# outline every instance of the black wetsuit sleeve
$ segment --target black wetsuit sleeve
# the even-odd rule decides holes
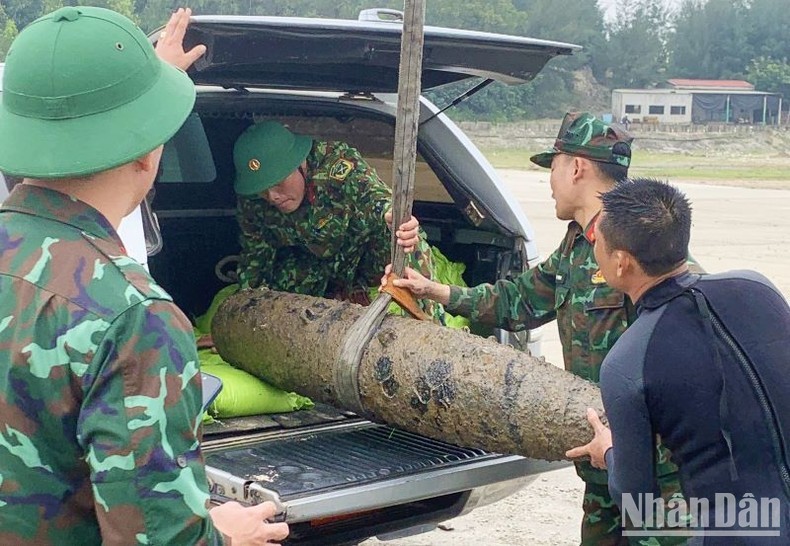
[[[661,310],[650,313],[646,313],[625,333],[606,357],[601,372],[601,388],[604,405],[612,433],[613,447],[605,454],[609,474],[608,483],[610,494],[617,504],[622,507],[622,494],[636,495],[650,493],[659,494],[655,474],[655,435],[652,428],[645,392],[644,373],[647,346]]]

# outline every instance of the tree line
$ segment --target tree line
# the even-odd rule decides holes
[[[621,0],[614,15],[607,19],[595,0],[427,0],[426,24],[439,26],[495,32],[568,42],[583,46],[582,51],[570,57],[552,60],[533,82],[520,86],[491,85],[453,110],[455,118],[503,121],[557,116],[572,108],[608,108],[608,91],[615,88],[653,87],[670,78],[747,79],[761,91],[779,92],[790,98],[790,46],[786,36],[790,23],[790,6],[786,0],[684,0],[674,12],[661,0]],[[76,2],[72,0],[4,0],[0,5],[0,60],[19,30],[41,15],[64,5],[86,4],[110,8],[129,16],[148,32],[163,24],[171,11],[184,4],[171,0],[104,0]],[[403,0],[194,0],[188,4],[196,14],[299,16],[355,19],[361,9],[373,7],[403,9]],[[442,106],[470,87],[468,82],[444,87],[431,93],[433,100]],[[591,89],[599,91],[599,101],[591,100]]]

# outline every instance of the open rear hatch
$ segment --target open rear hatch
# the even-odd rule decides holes
[[[398,22],[273,17],[195,16],[185,39],[186,45],[205,44],[208,52],[188,72],[195,83],[233,88],[260,87],[360,93],[393,93],[397,91],[402,25]],[[572,44],[482,32],[426,26],[424,30],[424,45],[422,89],[426,90],[445,84],[473,78],[491,79],[508,84],[520,84],[532,80],[552,57],[569,54],[581,48]]]

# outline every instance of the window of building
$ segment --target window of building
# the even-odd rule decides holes
[[[625,113],[628,114],[641,114],[641,105],[626,104],[625,109]]]
[[[685,115],[686,113],[686,107],[684,106],[671,106],[670,110],[670,114],[673,115]]]
[[[664,113],[665,108],[662,104],[662,106],[656,105],[650,105],[649,108],[649,114],[653,115],[655,114],[659,115],[663,115]]]

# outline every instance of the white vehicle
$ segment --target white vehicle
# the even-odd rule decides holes
[[[187,45],[205,43],[208,53],[187,72],[198,87],[195,110],[178,134],[166,145],[154,197],[145,203],[125,238],[128,247],[146,248],[149,271],[190,317],[206,311],[215,293],[233,280],[239,246],[232,148],[237,136],[253,122],[271,118],[287,124],[291,130],[326,140],[344,140],[358,149],[388,184],[391,177],[401,25],[390,10],[365,10],[358,21],[298,18],[195,16],[186,37]],[[287,544],[354,544],[373,536],[392,538],[429,530],[441,522],[516,492],[550,466],[544,462],[451,445],[400,431],[394,440],[390,428],[323,404],[311,411],[227,420],[204,428],[204,444],[214,500],[218,502],[233,499],[246,503],[274,500],[292,529]],[[438,106],[421,97],[414,210],[431,242],[453,261],[466,264],[464,279],[470,285],[512,277],[537,264],[539,257],[529,220],[486,159]],[[515,84],[531,81],[552,57],[574,53],[578,46],[527,38],[431,27],[425,27],[422,90],[464,80],[477,90],[494,80]],[[536,332],[511,333],[472,324],[472,332],[540,354]]]

